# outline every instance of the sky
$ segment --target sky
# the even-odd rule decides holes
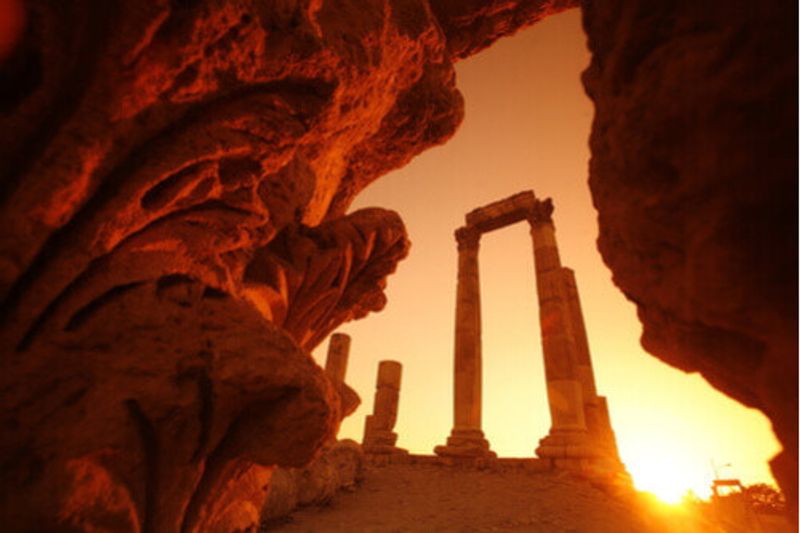
[[[342,423],[339,437],[362,441],[364,418],[372,410],[378,362],[389,358],[403,363],[403,374],[397,425],[398,446],[420,454],[431,454],[434,446],[444,443],[453,425],[453,354],[457,252],[453,231],[464,223],[465,212],[530,188],[541,198],[552,197],[555,206],[554,221],[562,263],[575,271],[599,392],[607,397],[621,456],[638,489],[652,492],[665,500],[676,501],[689,489],[707,498],[715,464],[720,476],[740,478],[744,483],[774,482],[766,462],[781,449],[765,416],[739,404],[712,388],[702,377],[673,369],[645,352],[639,344],[641,329],[634,307],[614,285],[596,247],[597,218],[588,187],[588,138],[594,109],[581,87],[580,74],[590,61],[577,9],[548,19],[457,64],[457,85],[465,98],[465,120],[448,144],[425,151],[404,168],[380,178],[359,195],[350,210],[374,206],[396,210],[403,217],[412,243],[411,252],[387,283],[388,306],[381,312],[337,329],[352,336],[347,382],[362,397],[361,407]],[[480,267],[483,361],[483,430],[493,449],[502,457],[530,457],[550,426],[544,376],[531,241],[525,222],[487,234],[480,239]],[[315,360],[324,365],[328,340],[314,351]]]

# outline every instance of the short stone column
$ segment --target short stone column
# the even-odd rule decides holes
[[[571,321],[568,288],[571,271],[562,267],[557,247],[552,219],[552,201],[546,200],[537,203],[529,218],[533,242],[540,321],[548,399],[551,417],[551,428],[548,436],[541,440],[536,452],[538,456],[564,462],[587,459],[596,453],[589,444],[584,408],[584,387],[580,376],[578,351]]]
[[[341,333],[334,333],[330,338],[325,367],[325,371],[331,380],[337,383],[344,382],[346,374],[351,340],[349,335]]]
[[[366,416],[362,446],[365,453],[374,454],[387,454],[406,453],[406,451],[396,447],[397,435],[393,430],[397,419],[402,371],[402,365],[398,361],[384,360],[379,363],[373,410],[373,414]]]
[[[478,256],[480,233],[477,229],[468,226],[457,229],[455,235],[458,245],[458,275],[455,332],[454,367],[454,425],[446,445],[435,447],[434,452],[441,456],[472,457],[494,456],[481,429],[482,387],[480,292],[478,265]]]

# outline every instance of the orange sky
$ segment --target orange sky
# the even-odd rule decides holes
[[[352,209],[371,206],[392,208],[402,214],[412,242],[411,254],[389,280],[387,309],[338,329],[352,336],[347,382],[359,392],[363,402],[358,411],[343,423],[339,436],[361,441],[365,414],[371,413],[378,360],[397,359],[404,366],[398,422],[399,445],[415,453],[431,454],[434,445],[443,444],[452,427],[452,381],[454,310],[456,282],[456,247],[453,233],[469,210],[529,188],[555,202],[554,220],[563,264],[575,269],[600,393],[607,396],[621,455],[638,488],[674,499],[690,488],[705,497],[712,474],[710,461],[733,465],[720,470],[721,475],[740,478],[746,483],[773,482],[766,461],[780,449],[763,414],[739,405],[710,387],[702,378],[672,369],[644,352],[638,342],[641,331],[634,307],[612,284],[611,275],[596,249],[597,223],[588,188],[588,137],[593,111],[578,79],[589,60],[578,12],[574,9],[500,42],[457,66],[458,85],[466,100],[466,119],[447,145],[427,151],[400,170],[382,178],[361,194]],[[538,321],[531,242],[526,223],[485,235],[481,240],[480,265],[483,330],[483,428],[492,447],[500,456],[532,456],[539,439],[548,433],[549,423]],[[324,365],[327,340],[313,354]]]

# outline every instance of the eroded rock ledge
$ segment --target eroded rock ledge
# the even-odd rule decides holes
[[[614,281],[637,306],[643,329],[642,344],[650,353],[683,370],[701,373],[711,384],[742,403],[765,412],[785,450],[771,464],[789,502],[797,503],[797,291],[797,6],[779,2],[654,2],[618,0],[584,2],[583,13],[592,61],[582,78],[596,110],[591,137],[590,185],[600,224],[599,249],[614,275]]]

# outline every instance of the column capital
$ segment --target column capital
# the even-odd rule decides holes
[[[553,222],[552,216],[554,209],[552,199],[549,198],[539,201],[538,200],[528,214],[527,219],[532,227],[544,224],[552,224]]]
[[[458,250],[467,249],[477,249],[479,244],[481,233],[478,229],[468,226],[464,226],[455,230],[454,234],[458,244]]]

